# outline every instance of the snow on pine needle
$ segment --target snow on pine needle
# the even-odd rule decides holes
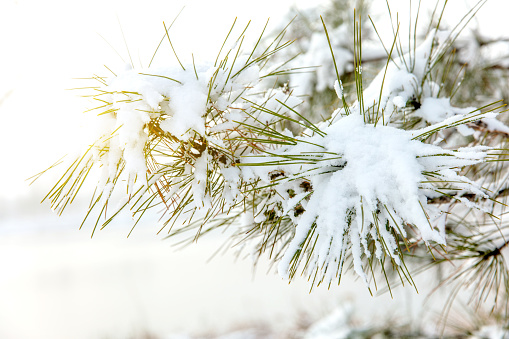
[[[258,143],[254,130],[284,130],[281,119],[270,112],[292,117],[292,110],[302,102],[281,89],[275,88],[268,90],[263,86],[278,69],[264,70],[268,57],[292,43],[283,41],[284,31],[270,45],[260,52],[255,49],[244,51],[242,45],[244,33],[229,48],[222,48],[215,63],[199,65],[194,63],[164,68],[128,69],[110,78],[94,77],[101,83],[89,97],[100,103],[96,120],[96,141],[70,167],[47,196],[53,207],[61,212],[72,201],[94,166],[100,170],[99,182],[84,222],[93,210],[100,210],[93,230],[98,226],[101,218],[103,228],[123,209],[129,208],[137,223],[146,211],[154,207],[165,208],[163,224],[184,224],[199,220],[208,220],[242,202],[240,171],[235,167],[241,155],[251,153]]]
[[[424,241],[427,247],[432,244],[446,245],[446,211],[427,201],[441,196],[461,203],[469,208],[488,210],[472,201],[490,198],[479,185],[459,173],[464,167],[482,163],[488,156],[489,147],[462,148],[451,150],[424,142],[430,137],[456,126],[461,133],[466,123],[481,120],[492,121],[496,116],[493,106],[487,113],[474,108],[461,109],[450,106],[450,98],[436,98],[438,94],[425,90],[433,85],[430,71],[434,66],[430,62],[441,50],[433,42],[437,35],[433,32],[414,52],[394,61],[390,57],[387,65],[366,89],[362,90],[362,67],[358,64],[357,79],[360,83],[357,103],[337,109],[331,120],[314,125],[307,121],[307,129],[304,134],[276,151],[265,152],[265,156],[244,157],[241,165],[246,178],[251,176],[261,180],[260,186],[265,189],[266,200],[258,201],[253,217],[264,237],[255,241],[256,252],[260,252],[272,244],[271,254],[283,249],[283,255],[277,256],[279,274],[291,280],[300,268],[316,283],[339,281],[346,260],[351,257],[355,271],[369,287],[366,263],[371,269],[374,258],[382,264],[389,261],[397,271],[401,266],[406,271],[403,276],[412,284],[403,261],[403,248],[409,249],[409,242]],[[402,129],[408,103],[415,95],[426,101],[420,114],[434,115],[417,129]],[[341,81],[335,81],[337,96],[345,102]],[[470,195],[476,198],[467,199],[463,195]],[[412,64],[412,68],[405,68],[404,64]]]
[[[298,112],[301,103],[287,86],[278,86],[277,77],[285,69],[270,64],[269,58],[289,45],[282,32],[259,54],[255,45],[252,51],[242,51],[243,33],[215,64],[185,64],[172,68],[129,69],[109,79],[96,77],[102,84],[91,97],[99,102],[98,137],[82,157],[74,162],[47,196],[53,207],[61,211],[73,200],[94,166],[103,172],[84,222],[94,209],[99,211],[93,231],[101,221],[103,229],[122,210],[129,209],[135,220],[134,227],[149,209],[162,209],[163,226],[172,235],[194,230],[194,239],[206,232],[223,226],[234,225],[233,240],[253,244],[253,254],[259,255],[268,249],[282,276],[292,280],[299,269],[313,279],[312,285],[340,280],[346,262],[351,259],[354,271],[369,285],[368,270],[374,276],[372,263],[380,262],[383,273],[387,262],[413,285],[403,259],[405,248],[423,242],[425,246],[446,245],[446,209],[429,202],[441,196],[484,211],[475,201],[490,198],[481,187],[460,173],[462,168],[484,162],[490,149],[482,146],[452,150],[428,143],[431,138],[455,126],[459,132],[470,132],[461,126],[482,119],[494,119],[495,113],[453,107],[449,97],[442,97],[432,71],[444,48],[439,41],[443,34],[433,31],[414,51],[392,57],[395,41],[386,65],[366,89],[362,86],[361,37],[356,30],[354,62],[357,101],[348,106],[338,70],[335,81],[330,84],[343,104],[328,120],[315,124]],[[297,135],[287,129],[289,125],[302,132]],[[334,52],[325,29],[332,57]],[[497,128],[507,128],[490,121]],[[417,117],[418,123],[407,123]]]
[[[361,114],[351,114],[340,119],[330,126],[321,130],[323,134],[305,138],[298,138],[296,145],[286,146],[266,158],[254,157],[244,159],[243,168],[251,166],[267,184],[277,182],[270,188],[276,191],[277,203],[269,206],[276,215],[273,219],[280,217],[291,219],[296,226],[294,234],[279,264],[279,273],[288,279],[294,276],[299,265],[304,262],[307,270],[312,273],[316,273],[327,283],[339,277],[347,255],[351,252],[355,272],[368,282],[362,257],[383,260],[386,256],[396,265],[402,264],[401,240],[408,237],[406,229],[410,226],[417,229],[423,241],[446,245],[443,211],[427,203],[427,198],[458,191],[465,191],[483,198],[487,197],[483,191],[468,179],[456,173],[460,168],[481,162],[486,156],[485,149],[452,151],[414,140],[414,133],[389,126],[366,124]],[[265,164],[270,164],[269,169],[262,167],[253,167]],[[289,164],[285,164],[286,159],[291,159]],[[279,173],[276,180],[273,173]],[[258,218],[258,223],[265,220]]]

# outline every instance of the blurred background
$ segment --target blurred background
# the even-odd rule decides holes
[[[340,287],[321,287],[309,293],[309,284],[301,279],[289,285],[263,262],[254,270],[249,259],[237,258],[229,252],[210,258],[223,242],[220,236],[201,239],[197,244],[181,249],[158,234],[158,215],[150,216],[127,238],[132,222],[127,218],[117,221],[90,239],[92,224],[78,230],[85,213],[84,202],[79,201],[61,217],[54,214],[47,203],[39,204],[62,172],[62,167],[47,173],[32,185],[28,179],[49,167],[64,155],[79,153],[88,138],[83,111],[95,106],[69,88],[83,87],[83,78],[106,73],[104,64],[113,70],[122,70],[130,55],[136,65],[147,66],[164,32],[163,20],[168,26],[183,9],[171,30],[172,41],[180,57],[189,60],[192,52],[196,60],[211,60],[215,57],[235,17],[241,27],[252,20],[248,35],[255,41],[270,16],[270,28],[275,29],[292,18],[286,14],[291,6],[303,12],[310,7],[326,6],[328,2],[258,0],[254,2],[233,1],[161,0],[132,1],[109,0],[68,1],[2,0],[0,6],[0,338],[172,338],[205,335],[217,335],[251,327],[262,328],[277,334],[293,333],[339,308],[352,307],[353,321],[363,325],[405,318],[407,323],[426,327],[427,321],[439,316],[431,301],[426,299],[426,277],[419,278],[420,295],[409,289],[397,289],[393,300],[388,293],[372,298],[361,281],[350,275],[345,276]],[[485,35],[497,38],[508,34],[504,22],[508,7],[504,0],[489,0],[472,24]],[[451,0],[445,19],[455,22],[472,4],[468,1]],[[380,33],[389,32],[389,26],[383,26],[386,2],[373,3],[370,13],[381,22]],[[158,54],[156,63],[163,64],[175,63],[173,54],[165,50]],[[390,1],[393,13],[407,1]]]

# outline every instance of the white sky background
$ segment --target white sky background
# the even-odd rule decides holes
[[[87,132],[78,123],[83,110],[95,105],[64,89],[82,86],[84,82],[71,79],[95,74],[108,75],[105,65],[115,71],[123,69],[123,63],[116,53],[99,35],[103,37],[128,61],[128,57],[121,31],[121,25],[134,63],[147,65],[163,33],[163,21],[169,24],[185,4],[185,9],[169,33],[181,60],[189,60],[192,52],[197,60],[214,58],[236,16],[239,28],[253,19],[248,36],[255,40],[269,16],[273,28],[283,16],[292,0],[259,0],[255,1],[213,0],[206,1],[192,0],[89,0],[85,1],[55,0],[0,0],[0,272],[0,337],[20,338],[20,332],[34,338],[26,322],[47,330],[51,338],[64,337],[79,328],[96,331],[91,336],[130,330],[128,322],[119,322],[114,319],[137,319],[139,327],[144,316],[147,327],[168,330],[169,323],[179,322],[182,329],[196,327],[200,319],[189,319],[199,306],[213,315],[215,306],[224,302],[221,312],[226,316],[235,316],[250,308],[262,315],[277,311],[283,314],[286,302],[300,303],[312,313],[321,308],[324,313],[329,305],[309,306],[319,300],[327,300],[331,304],[338,299],[325,291],[306,298],[307,287],[305,283],[289,289],[276,278],[267,278],[260,271],[255,284],[249,285],[253,295],[246,295],[235,304],[225,298],[250,282],[249,262],[226,268],[215,262],[204,264],[209,253],[176,255],[170,252],[166,243],[154,243],[157,237],[151,233],[149,237],[127,243],[123,235],[113,234],[86,243],[81,240],[89,237],[88,231],[80,232],[69,221],[63,222],[70,232],[61,239],[50,234],[44,239],[32,234],[3,237],[1,229],[6,223],[20,229],[39,230],[54,229],[53,219],[40,223],[30,220],[30,228],[24,217],[36,208],[31,205],[20,205],[21,200],[38,201],[49,188],[56,175],[49,175],[34,187],[28,187],[25,179],[46,168],[66,153],[75,151]],[[506,0],[489,0],[476,19],[483,33],[492,36],[508,36],[507,19],[508,7]],[[455,23],[472,1],[451,0],[445,18]],[[166,43],[158,56],[157,62],[176,62]],[[115,298],[135,290],[142,308],[132,300],[115,302]],[[91,308],[87,301],[109,297],[110,306]],[[66,309],[70,303],[88,305],[89,309]],[[347,293],[356,294],[354,284],[348,287],[341,283]],[[60,316],[64,321],[59,333],[54,327]],[[1,218],[7,211],[7,207],[12,209],[9,222]],[[200,284],[203,279],[207,279],[210,290],[204,290]],[[376,6],[383,9],[386,1],[374,0]],[[275,307],[270,298],[278,298],[282,301]],[[310,0],[298,0],[302,4],[314,2]],[[362,297],[368,302],[367,292],[363,291]],[[15,305],[12,310],[1,305]],[[428,6],[434,1],[423,0]],[[75,282],[84,279],[81,285]]]

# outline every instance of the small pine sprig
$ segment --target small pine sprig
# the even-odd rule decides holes
[[[165,209],[164,227],[178,223],[191,223],[195,220],[206,221],[233,208],[243,200],[239,171],[236,167],[242,154],[251,153],[260,148],[256,135],[259,131],[274,131],[279,134],[284,128],[280,118],[263,110],[269,110],[285,116],[301,102],[280,89],[267,90],[259,84],[280,72],[278,67],[267,68],[267,60],[292,43],[284,40],[285,30],[278,34],[269,45],[260,50],[258,45],[263,35],[263,31],[254,47],[246,53],[243,46],[247,25],[230,48],[224,48],[233,32],[234,23],[213,65],[189,65],[183,65],[174,51],[166,26],[165,34],[181,67],[167,68],[130,69],[118,74],[113,73],[113,78],[93,77],[101,83],[89,97],[100,103],[93,111],[99,111],[96,120],[99,127],[97,140],[75,161],[45,198],[61,213],[74,199],[94,167],[100,172],[100,179],[85,218],[84,223],[94,211],[98,211],[94,228],[107,226],[122,210],[129,209],[137,224],[148,210],[161,207]],[[118,194],[121,198],[113,204]]]

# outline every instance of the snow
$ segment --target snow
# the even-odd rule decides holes
[[[210,161],[210,156],[206,151],[195,161],[194,168],[194,182],[192,186],[193,188],[193,194],[195,206],[199,209],[203,208],[207,209],[211,208],[210,196],[206,190],[207,175],[208,169],[208,164]]]
[[[439,98],[427,97],[422,100],[420,108],[415,111],[415,115],[422,118],[426,121],[433,124],[441,122],[452,116],[456,114],[464,114],[474,110],[476,108],[459,109],[451,106],[449,98]]]
[[[238,41],[233,44],[234,50],[225,50],[217,66],[206,62],[163,67],[137,68],[128,67],[109,78],[100,78],[103,85],[95,89],[92,98],[100,103],[97,109],[87,114],[98,111],[94,138],[90,144],[93,164],[99,168],[98,193],[102,193],[100,203],[105,212],[110,199],[113,205],[125,206],[125,193],[129,196],[129,207],[134,213],[145,204],[141,198],[154,187],[166,206],[182,206],[178,213],[171,216],[173,222],[188,223],[210,215],[209,211],[212,207],[221,209],[238,204],[244,197],[240,190],[242,173],[235,166],[241,154],[249,154],[254,147],[249,142],[237,143],[237,139],[252,135],[252,131],[244,126],[264,127],[275,124],[284,116],[296,117],[294,110],[303,102],[280,88],[265,89],[262,82],[268,70],[261,70],[266,60],[257,56],[244,54]],[[177,166],[179,175],[168,174],[168,169]],[[65,206],[65,197],[56,201],[55,206]],[[213,191],[218,188],[223,191],[219,194]],[[287,129],[281,133],[292,135]],[[263,53],[271,53],[270,48]]]
[[[334,84],[334,88],[337,96],[340,100],[344,95],[343,86],[341,82],[338,82],[338,80],[335,80]]]
[[[308,271],[320,271],[326,284],[340,276],[346,255],[352,254],[354,271],[369,285],[363,259],[374,255],[379,261],[389,256],[395,265],[401,265],[401,252],[394,234],[406,238],[405,224],[415,226],[423,241],[446,245],[443,211],[427,203],[428,197],[435,197],[437,193],[468,192],[483,198],[488,197],[475,183],[457,173],[462,167],[483,162],[488,149],[481,148],[453,151],[422,142],[429,134],[454,125],[462,135],[472,135],[473,131],[464,125],[465,121],[484,119],[488,128],[505,131],[509,128],[493,119],[496,114],[480,114],[473,108],[460,108],[452,106],[449,98],[437,97],[439,86],[428,78],[430,60],[441,52],[439,43],[444,32],[433,32],[413,51],[395,58],[374,79],[364,91],[363,98],[372,108],[380,106],[381,114],[376,121],[360,110],[364,104],[357,102],[350,107],[336,110],[331,120],[319,124],[298,137],[275,123],[283,117],[298,118],[294,111],[302,101],[282,88],[264,89],[262,67],[240,52],[238,41],[233,44],[234,59],[221,61],[220,66],[204,64],[144,69],[128,69],[108,82],[101,98],[113,106],[99,118],[109,124],[96,147],[107,149],[106,153],[96,153],[96,160],[108,169],[103,180],[106,200],[111,196],[120,161],[126,164],[128,188],[146,186],[149,179],[145,153],[151,140],[165,140],[165,152],[174,155],[158,159],[161,170],[184,161],[182,174],[190,183],[193,204],[186,204],[187,186],[171,182],[165,196],[175,205],[184,203],[175,220],[186,224],[207,216],[212,208],[232,207],[247,200],[250,191],[243,192],[245,184],[272,187],[261,192],[263,198],[247,220],[263,224],[271,213],[290,219],[296,226],[278,266],[280,275],[289,279],[302,259],[297,253],[310,256]],[[397,128],[410,100],[417,98],[422,102],[412,115],[424,120],[420,129],[407,131]],[[317,91],[332,85],[338,98],[343,98],[343,87],[332,69],[317,69]],[[308,57],[320,61],[314,53],[318,51],[329,58],[328,44],[322,35],[311,37]],[[352,61],[336,49],[348,40],[334,42],[336,58],[346,65]],[[267,144],[254,148],[249,141],[253,138],[266,138]],[[344,36],[346,26],[341,26],[333,32],[337,40]],[[165,134],[161,135],[151,131],[148,124],[157,124]],[[469,207],[482,208],[460,196],[458,201]],[[271,138],[282,138],[285,146],[273,144]],[[220,196],[212,192],[219,182],[222,190]],[[284,163],[288,156],[298,158],[290,164]],[[374,250],[367,246],[372,239],[376,245]],[[448,187],[440,187],[439,182],[448,182]],[[161,177],[157,167],[151,173]],[[348,66],[340,66],[340,75]],[[304,180],[311,189],[303,188]],[[257,136],[258,131],[269,134]],[[307,249],[312,242],[313,251]]]
[[[297,228],[294,236],[279,265],[280,274],[288,278],[295,253],[300,250],[307,241],[315,242],[311,268],[324,268],[327,272],[327,282],[340,273],[341,266],[327,266],[333,263],[341,263],[350,243],[352,247],[355,270],[368,283],[362,267],[362,255],[371,256],[366,240],[371,236],[377,241],[383,241],[386,247],[383,252],[380,248],[375,254],[378,260],[385,254],[391,256],[395,262],[399,263],[398,247],[393,236],[383,228],[374,226],[388,224],[397,233],[406,236],[402,227],[406,222],[419,228],[423,240],[446,244],[444,234],[433,229],[431,222],[442,214],[426,204],[426,190],[435,191],[432,185],[422,183],[429,180],[423,173],[436,173],[436,179],[457,182],[457,186],[480,195],[484,194],[469,180],[456,174],[457,168],[482,161],[485,155],[484,150],[456,153],[414,140],[412,133],[392,127],[365,124],[361,115],[352,114],[337,121],[324,131],[325,137],[317,136],[278,152],[278,154],[302,154],[321,151],[336,154],[339,159],[321,161],[315,171],[316,164],[279,165],[278,169],[282,170],[288,179],[287,184],[304,173],[313,172],[304,176],[313,186],[312,194],[303,193],[282,201],[284,214],[291,215],[289,211],[305,197],[309,197],[303,214],[295,220]],[[298,193],[298,183],[291,186]],[[313,239],[307,239],[313,234]]]
[[[193,74],[189,72],[184,72],[187,77],[181,80],[183,85],[166,86],[169,90],[166,95],[169,99],[169,109],[168,116],[171,116],[171,119],[167,119],[162,122],[161,128],[165,131],[180,138],[184,138],[188,131],[193,130],[201,134],[205,132],[203,116],[205,115],[205,110],[207,102],[207,97],[208,83],[210,79],[205,77],[205,75],[199,74],[199,80],[195,79]]]
[[[290,85],[294,90],[296,96],[309,95],[315,89],[319,92],[332,87],[336,78],[336,71],[330,53],[330,49],[326,35],[321,31],[313,33],[309,40],[303,47],[304,53],[296,58],[290,63],[290,67],[296,68],[305,67],[316,66],[316,68],[311,70],[305,70],[302,72],[291,73],[290,77]],[[348,25],[344,24],[329,32],[332,48],[335,56],[337,69],[339,76],[343,75],[346,71],[352,71],[352,67],[353,55],[349,48],[351,44],[350,35],[348,29]]]
[[[275,212],[277,216],[286,216],[297,226],[278,266],[280,275],[288,279],[293,276],[304,255],[308,256],[306,272],[319,272],[326,283],[340,276],[346,253],[352,251],[354,271],[368,284],[361,258],[374,254],[379,261],[388,255],[396,266],[400,264],[399,247],[391,232],[406,237],[405,224],[415,225],[425,243],[432,241],[445,246],[445,211],[427,204],[427,197],[435,197],[437,193],[468,192],[483,198],[489,197],[476,183],[457,173],[463,167],[483,162],[489,148],[474,148],[451,151],[437,146],[440,141],[432,145],[421,142],[431,134],[438,132],[439,141],[441,131],[452,126],[465,137],[475,132],[464,124],[470,121],[488,121],[487,126],[505,132],[507,127],[496,119],[494,113],[479,113],[475,107],[459,108],[451,105],[450,98],[438,97],[440,86],[428,78],[430,61],[442,51],[440,43],[448,39],[446,32],[432,32],[414,51],[398,57],[379,73],[363,93],[363,98],[373,109],[379,105],[384,118],[368,124],[370,117],[360,112],[361,105],[358,101],[348,109],[337,109],[331,120],[318,125],[325,137],[307,129],[311,137],[296,137],[296,146],[285,146],[262,158],[243,157],[243,178],[262,181],[262,186],[274,183],[270,173],[282,173],[273,189],[277,194],[259,203],[253,219],[259,224],[268,220],[264,211]],[[395,127],[405,115],[409,101],[420,97],[420,105],[411,113],[422,120],[425,127],[412,131],[404,131]],[[465,198],[459,197],[455,199],[468,207],[489,211]],[[338,97],[343,97],[342,85],[336,79],[331,81]],[[283,160],[298,155],[309,160],[297,160],[295,164],[285,165]],[[374,239],[376,249],[372,254],[368,247],[368,239]],[[312,192],[302,191],[303,179],[312,187]],[[447,182],[450,186],[439,188],[435,183]],[[325,154],[322,159],[313,158],[312,154]],[[256,167],[265,163],[268,168]]]
[[[142,118],[141,125],[136,126],[139,131],[150,119],[148,110],[156,111],[161,109],[161,103],[165,98],[169,98],[166,114],[174,119],[166,119],[161,124],[162,129],[178,137],[183,137],[190,130],[194,130],[200,133],[204,132],[204,122],[202,117],[205,113],[208,85],[211,75],[208,68],[200,72],[197,80],[193,71],[186,71],[175,68],[165,69],[130,70],[115,76],[108,85],[106,90],[114,94],[114,101],[116,108],[124,108],[131,107],[130,112],[138,115]],[[136,105],[137,94],[141,95],[144,103]],[[124,92],[131,92],[136,94],[129,96]],[[192,69],[192,65],[187,65]],[[120,120],[120,124],[125,122]]]
[[[396,109],[404,107],[412,96],[417,96],[420,86],[423,81],[431,59],[433,50],[435,38],[435,31],[429,33],[425,40],[417,47],[413,53],[407,53],[403,55],[394,55],[391,62],[381,70],[366,89],[364,90],[363,97],[365,103],[375,106],[380,105],[380,109],[384,117],[384,121],[388,123]]]
[[[509,134],[509,127],[500,121],[494,118],[484,118],[480,120],[485,124],[486,124],[486,129],[491,132],[499,132],[507,134]]]

